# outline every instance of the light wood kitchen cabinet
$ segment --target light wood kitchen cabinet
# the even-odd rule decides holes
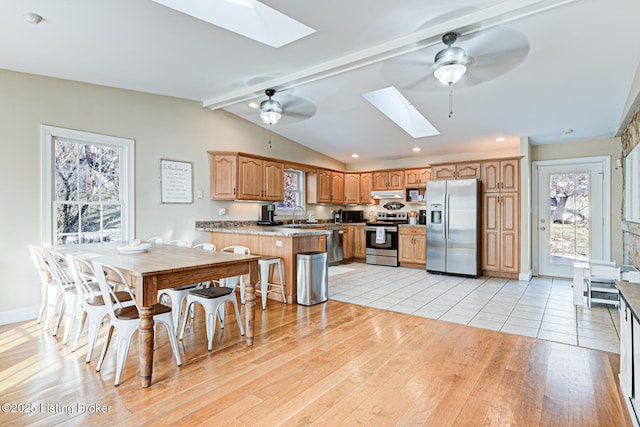
[[[344,204],[376,204],[379,202],[371,197],[373,173],[369,172],[367,173],[344,173]]]
[[[369,172],[365,173],[360,173],[360,181],[359,204],[377,204],[378,200],[371,198],[371,192],[373,188],[373,173]]]
[[[404,187],[404,170],[397,170],[395,171],[385,171],[373,172],[373,191],[396,190],[402,190]]]
[[[426,267],[426,227],[399,227],[399,241],[398,260],[401,266],[411,266],[423,268]]]
[[[483,192],[489,192],[514,191],[519,191],[519,182],[520,178],[519,169],[519,159],[509,159],[507,160],[503,160],[487,161],[482,163],[482,172]]]
[[[277,162],[242,156],[238,156],[238,200],[280,201],[284,200],[284,164]]]
[[[488,272],[518,273],[519,269],[519,193],[515,192],[493,193],[484,193],[483,200],[483,234],[482,269]]]
[[[360,173],[344,173],[344,204],[360,204]]]
[[[335,204],[344,204],[344,195],[345,191],[344,186],[344,173],[342,172],[332,171],[331,176],[331,183],[332,187],[331,202]]]
[[[267,201],[280,201],[284,199],[284,167],[283,163],[265,159],[240,155],[210,152],[211,156],[210,174],[211,200],[244,200]]]
[[[236,198],[237,159],[237,155],[223,154],[217,154],[211,153],[210,158],[210,199],[215,200],[235,200]]]
[[[355,226],[343,226],[343,256],[344,260],[354,259],[354,242]]]
[[[431,170],[431,180],[463,179],[467,179],[472,178],[481,179],[481,163],[477,162],[472,163],[462,163],[443,165],[432,165]]]
[[[354,228],[354,259],[366,259],[366,236],[365,225],[355,225]]]
[[[431,168],[423,168],[421,169],[410,169],[404,171],[404,180],[406,188],[417,187],[422,187],[426,186],[426,182],[430,180],[431,174]]]
[[[344,204],[344,173],[340,172],[323,169],[318,169],[315,173],[311,173],[307,174],[307,203],[325,203]]]

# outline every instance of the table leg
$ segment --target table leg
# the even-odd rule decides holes
[[[143,389],[151,385],[152,376],[153,358],[154,332],[153,307],[142,307],[139,309],[140,321],[139,334],[140,356],[140,372]]]
[[[245,336],[248,347],[253,345],[254,330],[256,297],[255,294],[255,284],[253,281],[249,280],[245,287],[245,304],[244,308],[245,312]]]

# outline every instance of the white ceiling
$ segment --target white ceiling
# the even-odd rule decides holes
[[[219,107],[262,126],[258,113],[247,106],[248,101],[265,99],[264,90],[271,87],[281,90],[273,98],[282,101],[285,111],[281,121],[268,129],[346,163],[470,152],[485,152],[518,146],[520,136],[528,136],[535,145],[616,135],[640,59],[640,2],[636,0],[597,0],[559,1],[517,0],[496,1],[486,0],[326,0],[319,2],[292,0],[263,0],[267,5],[315,29],[316,33],[276,49],[146,0],[3,0],[0,4],[0,68],[201,101],[205,107]],[[361,94],[393,85],[441,132],[439,136],[413,139],[364,99]],[[433,56],[444,47],[439,38],[449,30],[463,34],[455,45],[463,48],[475,59],[462,81],[453,86],[453,116],[448,118],[449,90],[433,79]],[[32,11],[45,17],[39,25],[28,24],[20,15]],[[415,146],[423,148],[417,155],[410,150]],[[495,142],[497,136],[507,137],[506,142]],[[358,160],[351,159],[351,153],[361,154]],[[568,128],[575,130],[570,135],[561,132]]]

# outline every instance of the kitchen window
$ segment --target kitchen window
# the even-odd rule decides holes
[[[277,209],[282,212],[291,212],[297,205],[305,209],[305,197],[304,172],[299,170],[284,170],[284,201],[277,203]]]
[[[42,126],[43,167],[43,242],[55,244],[69,244],[92,243],[125,240],[133,237],[134,206],[133,173],[133,141],[125,139],[47,126]]]

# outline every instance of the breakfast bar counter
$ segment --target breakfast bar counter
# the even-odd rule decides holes
[[[291,226],[228,225],[215,222],[196,222],[196,230],[209,233],[211,241],[219,251],[224,247],[238,245],[248,247],[252,254],[258,254],[264,256],[275,256],[280,257],[283,263],[285,279],[285,295],[288,303],[297,303],[297,254],[314,251],[326,252],[326,242],[327,236],[330,232],[326,230],[326,226],[331,224],[298,224]],[[282,301],[282,295],[276,292],[267,294],[270,300]],[[276,268],[270,281],[280,284],[280,279]]]

